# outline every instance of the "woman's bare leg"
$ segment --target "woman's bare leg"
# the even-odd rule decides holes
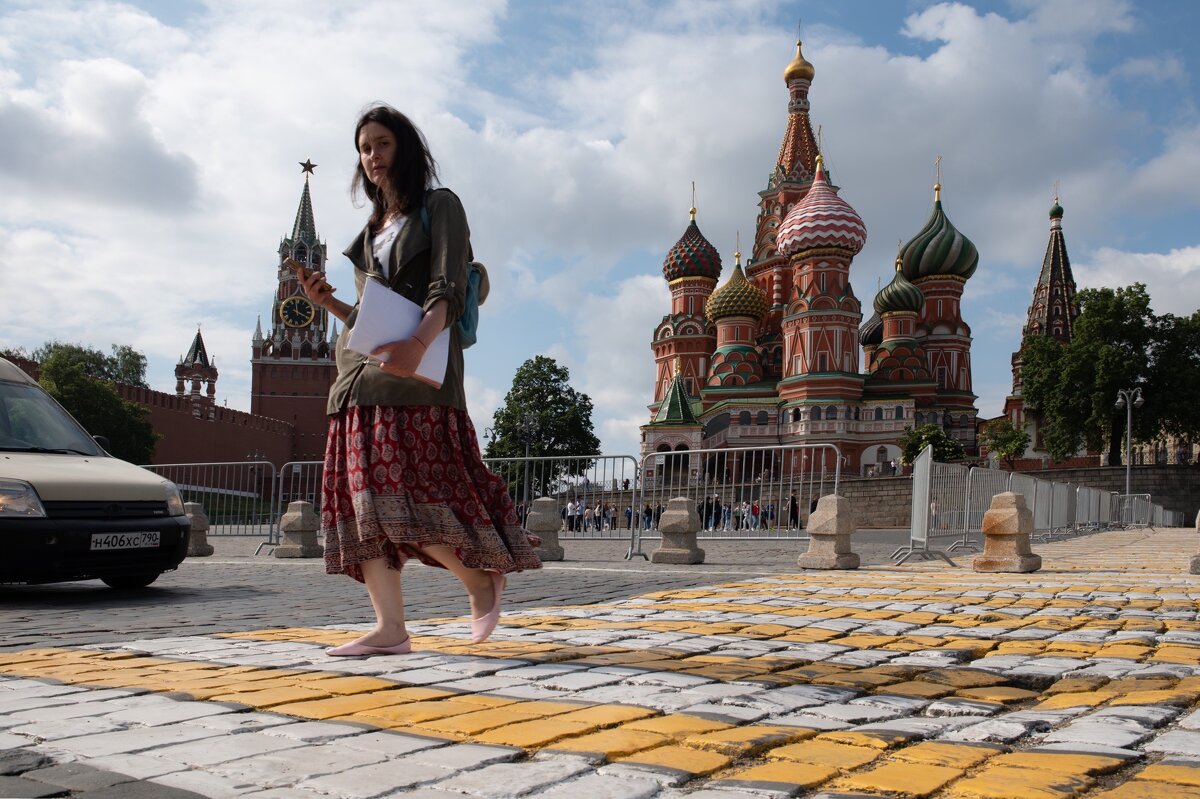
[[[442,565],[462,582],[468,592],[472,617],[479,618],[490,612],[495,602],[495,592],[493,582],[488,572],[482,569],[473,569],[465,567],[456,555],[453,546],[439,544],[422,547],[422,551]]]
[[[386,558],[382,557],[363,562],[361,566],[364,579],[377,619],[376,628],[356,641],[367,646],[386,647],[394,646],[403,642],[408,636],[405,624],[403,597],[400,571],[388,567]]]

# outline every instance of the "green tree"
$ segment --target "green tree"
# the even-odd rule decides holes
[[[924,424],[914,428],[906,428],[898,443],[902,451],[901,458],[904,465],[911,465],[927,444],[933,446],[933,460],[940,462],[959,460],[965,456],[965,451],[961,443],[954,439],[938,424]]]
[[[60,355],[72,363],[79,365],[87,376],[134,386],[147,387],[145,376],[147,361],[146,356],[127,345],[112,344],[112,355],[106,355],[101,351],[79,344],[73,344],[51,341],[34,350],[30,357],[34,360],[43,363],[55,355]]]
[[[1030,436],[1024,429],[1016,427],[1006,416],[998,419],[994,419],[987,423],[982,433],[980,443],[987,447],[990,452],[994,453],[1006,463],[1011,471],[1013,467],[1015,459],[1024,454],[1030,442]]]
[[[567,475],[579,476],[591,466],[592,460],[580,456],[595,455],[601,446],[593,431],[591,398],[569,386],[569,370],[550,357],[536,356],[519,366],[503,405],[494,413],[493,436],[486,449],[487,458],[550,457],[566,459],[549,468],[541,467],[532,470],[530,481],[542,493],[549,491],[559,479]],[[523,496],[524,469],[509,482],[515,496]]]
[[[148,418],[148,410],[137,403],[122,400],[110,383],[87,375],[83,365],[69,352],[55,352],[42,361],[40,383],[89,433],[105,436],[109,441],[108,451],[116,457],[134,463],[143,464],[151,462],[157,437]]]
[[[1063,345],[1044,337],[1028,336],[1023,345],[1022,391],[1027,404],[1040,419],[1045,449],[1055,461],[1067,458],[1085,447],[1098,452],[1108,445],[1110,464],[1120,464],[1126,414],[1114,407],[1118,390],[1148,383],[1160,324],[1151,311],[1145,286],[1139,283],[1123,288],[1086,289],[1077,293],[1080,309],[1070,344]],[[1149,439],[1157,437],[1161,431],[1158,414],[1134,413],[1134,437]]]
[[[1142,392],[1145,405],[1135,412],[1135,434],[1149,432],[1151,439],[1155,434],[1149,427],[1192,443],[1200,438],[1200,415],[1195,411],[1200,405],[1200,310],[1189,317],[1179,317],[1169,314],[1157,318],[1151,366],[1146,386]],[[1144,415],[1145,420],[1136,419]]]

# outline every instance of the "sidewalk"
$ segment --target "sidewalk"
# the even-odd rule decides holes
[[[124,641],[90,647],[25,650],[0,654],[0,775],[0,796],[243,797],[653,797],[875,796],[992,799],[1071,797],[1200,799],[1200,578],[1186,573],[1197,535],[1188,529],[1109,532],[1037,547],[1045,569],[1028,575],[983,575],[933,562],[846,572],[770,573],[692,590],[663,591],[600,605],[525,609],[507,613],[489,643],[471,646],[467,619],[449,618],[411,624],[416,652],[403,656],[347,661],[326,656],[323,648],[356,638],[357,629],[319,627]]]

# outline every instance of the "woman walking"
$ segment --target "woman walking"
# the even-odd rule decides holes
[[[359,309],[335,298],[322,272],[307,273],[301,281],[306,296],[346,323],[336,347],[338,374],[330,392],[327,410],[331,417],[325,458],[321,517],[327,573],[347,575],[365,584],[377,619],[375,628],[355,641],[327,650],[329,655],[357,657],[409,653],[412,647],[405,625],[401,570],[409,557],[449,570],[466,587],[472,619],[472,641],[483,642],[497,625],[506,574],[542,565],[519,522],[504,481],[485,468],[464,400],[462,349],[456,322],[464,307],[471,248],[465,211],[456,195],[445,189],[432,189],[438,168],[421,133],[404,114],[381,104],[364,113],[354,129],[358,161],[352,188],[369,199],[372,211],[365,227],[344,253],[352,261],[358,298],[368,279],[380,280],[424,309],[424,316],[412,336],[380,347],[368,358],[345,348]],[[450,352],[444,381],[438,388],[413,377],[429,343],[449,326]]]

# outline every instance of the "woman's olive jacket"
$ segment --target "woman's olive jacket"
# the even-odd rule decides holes
[[[357,301],[348,316],[336,344],[337,376],[330,390],[326,413],[334,415],[351,406],[433,405],[466,409],[463,385],[463,354],[456,321],[462,314],[467,286],[467,265],[473,258],[466,215],[459,198],[447,188],[428,192],[426,199],[429,222],[428,234],[415,211],[408,219],[392,248],[388,283],[391,288],[428,311],[439,300],[447,300],[446,325],[450,327],[450,344],[446,375],[441,387],[435,388],[417,379],[396,377],[382,371],[380,361],[347,349],[346,342],[355,322],[359,308]],[[357,299],[361,301],[365,281],[371,276],[383,280],[383,272],[373,253],[371,232],[366,226],[344,253],[353,263]]]

